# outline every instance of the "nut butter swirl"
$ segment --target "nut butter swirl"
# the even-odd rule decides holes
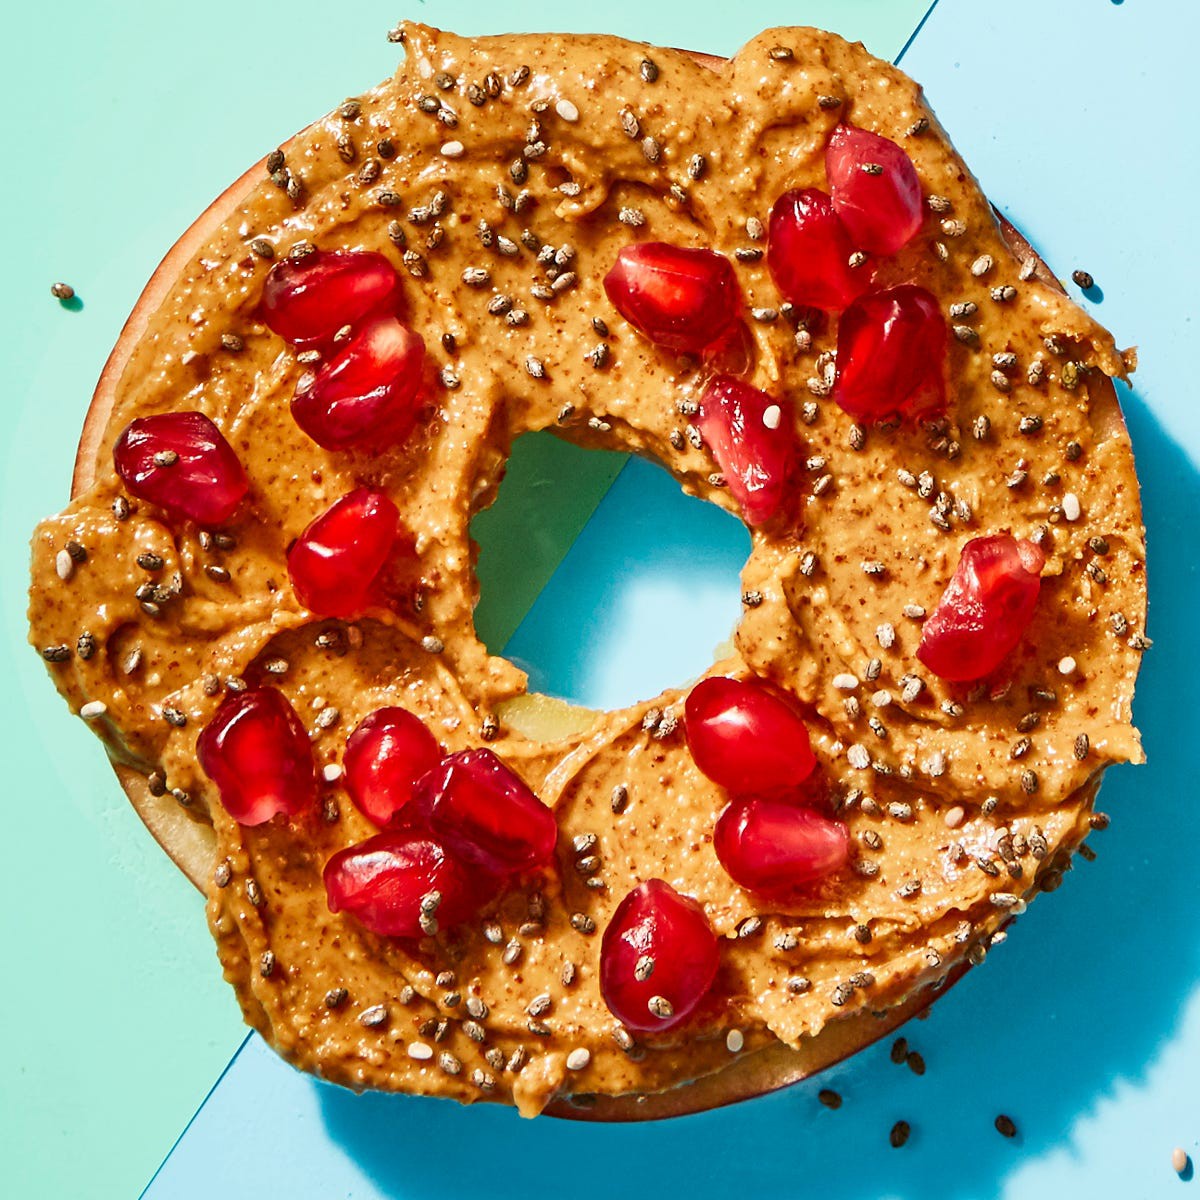
[[[1102,769],[1142,757],[1129,710],[1144,637],[1144,543],[1131,450],[1109,379],[1126,371],[1110,336],[1064,297],[1024,249],[1012,250],[979,188],[906,76],[834,36],[807,29],[767,30],[715,72],[686,55],[602,37],[544,35],[470,40],[407,24],[404,61],[393,78],[305,130],[284,147],[283,179],[261,175],[173,281],[123,370],[86,489],[34,535],[31,631],[72,711],[102,701],[94,723],[114,760],[166,787],[216,842],[207,910],[222,962],[248,1018],[289,1061],[346,1085],[514,1101],[530,1114],[564,1093],[648,1093],[714,1072],[729,1062],[725,1031],[741,1030],[747,1054],[780,1041],[796,1046],[850,1013],[888,1009],[984,954],[992,934],[1038,890],[1054,887],[1084,834]],[[704,377],[699,362],[650,349],[609,307],[599,281],[632,237],[717,249],[734,261],[747,306],[751,382],[779,397],[805,445],[803,529],[755,531],[742,589],[763,599],[745,612],[720,673],[755,672],[794,692],[813,714],[814,748],[855,844],[854,866],[781,913],[738,888],[717,864],[710,837],[725,796],[695,769],[678,725],[684,691],[587,720],[552,742],[525,737],[504,714],[526,679],[476,638],[469,517],[494,499],[514,438],[544,428],[583,446],[633,451],[663,464],[687,491],[733,509],[707,450],[682,436]],[[195,761],[195,741],[231,678],[278,685],[311,729],[318,765],[338,763],[346,734],[374,707],[399,703],[422,717],[450,751],[481,744],[483,725],[500,716],[493,748],[554,806],[562,832],[558,874],[514,891],[476,921],[413,946],[379,938],[326,907],[320,869],[333,852],[373,832],[335,782],[325,785],[323,811],[249,830],[228,819]],[[914,281],[937,295],[955,331],[948,355],[949,414],[934,424],[860,430],[826,396],[837,318],[801,327],[781,307],[752,224],[786,188],[824,185],[823,146],[840,119],[899,141],[917,166],[930,209],[920,235],[878,270],[879,287]],[[250,246],[262,238],[280,258],[298,243],[383,251],[405,275],[407,315],[444,373],[423,426],[404,447],[377,455],[325,452],[291,421],[287,404],[305,368],[255,317],[269,260]],[[596,980],[600,932],[629,888],[654,875],[699,898],[725,946],[711,1000],[681,1029],[633,1043],[605,1009]],[[1048,555],[1038,612],[1001,692],[962,691],[922,672],[914,648],[968,538],[998,531],[1036,539]],[[402,605],[347,625],[313,619],[291,594],[284,557],[291,540],[337,497],[362,482],[388,492],[416,539],[420,576]],[[149,504],[130,506],[110,463],[113,441],[131,418],[184,408],[210,415],[239,454],[252,484],[244,514],[223,532],[168,527]],[[577,871],[571,838],[595,833],[598,872]],[[64,580],[55,563],[68,540],[88,551]],[[535,249],[566,247],[553,279]],[[576,1049],[591,1051],[582,1070],[566,1067]]]

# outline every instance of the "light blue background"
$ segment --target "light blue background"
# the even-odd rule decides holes
[[[890,1063],[880,1045],[816,1082],[734,1108],[660,1125],[610,1128],[520,1121],[513,1113],[398,1097],[351,1095],[292,1073],[252,1038],[148,1190],[152,1198],[271,1194],[363,1197],[525,1196],[559,1191],[589,1196],[956,1198],[1185,1197],[1195,1185],[1170,1170],[1173,1145],[1195,1153],[1200,1132],[1200,950],[1195,775],[1189,698],[1197,676],[1196,577],[1200,444],[1192,331],[1196,268],[1194,55],[1200,40],[1197,6],[1163,0],[1009,0],[1003,5],[941,0],[904,58],[990,195],[1065,277],[1077,265],[1093,272],[1098,286],[1088,299],[1122,342],[1142,349],[1136,391],[1123,397],[1142,475],[1151,554],[1151,635],[1137,706],[1151,765],[1112,773],[1101,796],[1114,830],[1092,839],[1101,856],[1019,920],[1006,944],[906,1033],[929,1063],[924,1079]],[[591,703],[627,699],[697,669],[736,613],[737,533],[682,505],[664,553],[654,526],[627,520],[647,499],[668,501],[663,480],[642,466],[626,470],[511,645],[535,660],[542,683]],[[671,615],[700,596],[687,659],[676,658]],[[913,1138],[902,1151],[887,1147],[887,1129],[900,1117],[913,1123]],[[1021,1135],[1010,1143],[994,1133],[991,1119],[1002,1110],[1017,1119]],[[814,1098],[825,1084],[843,1091],[845,1106],[829,1113]],[[693,546],[681,584],[675,570],[683,546]]]

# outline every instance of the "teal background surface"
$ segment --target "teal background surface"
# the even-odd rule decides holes
[[[1142,356],[1135,391],[1123,397],[1142,474],[1151,552],[1151,650],[1136,705],[1151,765],[1112,773],[1102,796],[1115,824],[1057,895],[1022,917],[1008,942],[907,1034],[930,1064],[919,1080],[874,1047],[831,1075],[847,1102],[834,1114],[816,1104],[816,1085],[663,1126],[604,1129],[545,1122],[402,1097],[355,1097],[293,1073],[244,1031],[215,961],[199,898],[146,835],[110,775],[97,742],[68,715],[24,639],[26,541],[36,519],[64,503],[79,423],[105,355],[156,261],[213,195],[266,150],[338,101],[389,74],[396,56],[383,34],[400,14],[475,33],[548,27],[590,29],[726,53],[768,24],[823,23],[896,57],[926,15],[926,0],[797,0],[740,7],[618,1],[584,10],[473,2],[321,4],[214,0],[203,7],[71,3],[8,13],[9,66],[0,84],[11,117],[0,251],[0,346],[9,434],[0,444],[0,707],[9,831],[1,907],[6,963],[0,1006],[5,1068],[0,1085],[0,1181],[10,1196],[119,1197],[149,1197],[514,1197],[567,1186],[588,1195],[774,1195],[1035,1200],[1079,1192],[1104,1199],[1190,1195],[1167,1161],[1174,1144],[1196,1153],[1200,1131],[1200,893],[1193,844],[1195,793],[1184,682],[1195,678],[1200,426],[1193,390],[1197,102],[1190,90],[1200,11],[1169,0],[1011,0],[1003,6],[940,0],[903,57],[989,193],[1063,275],[1082,265],[1098,280],[1084,301]],[[513,579],[514,603],[484,612],[489,634],[549,689],[598,706],[624,701],[696,672],[733,622],[744,534],[720,513],[680,497],[660,471],[601,464],[580,503],[543,541],[536,569]],[[667,544],[629,517],[647,503],[673,506]],[[522,549],[485,537],[497,558],[487,602]],[[511,515],[532,529],[538,471],[532,470]],[[47,290],[60,277],[77,287],[83,306],[64,311]],[[915,1127],[909,1147],[892,1152],[886,1130],[901,1116]],[[990,1128],[996,1111],[1012,1113],[1022,1133],[1007,1143]],[[685,628],[662,619],[691,599]],[[564,465],[551,452],[540,478]]]

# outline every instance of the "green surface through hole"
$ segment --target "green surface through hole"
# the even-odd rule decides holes
[[[496,502],[471,520],[471,535],[481,544],[476,570],[481,595],[475,614],[476,631],[492,653],[500,653],[628,460],[626,455],[584,450],[543,431],[520,437],[515,443]]]

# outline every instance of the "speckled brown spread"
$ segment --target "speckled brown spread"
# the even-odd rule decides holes
[[[88,491],[36,530],[31,631],[72,711],[103,701],[95,726],[115,758],[164,783],[217,838],[208,909],[222,962],[249,1019],[289,1061],[346,1085],[512,1100],[534,1113],[558,1094],[649,1092],[716,1071],[730,1062],[727,1031],[741,1031],[746,1049],[805,1040],[839,1016],[892,1006],[986,950],[991,936],[1036,889],[1053,887],[1087,829],[1094,786],[1106,764],[1142,759],[1129,716],[1145,614],[1143,534],[1130,446],[1106,377],[1125,371],[1109,335],[1008,250],[986,201],[905,75],[835,37],[805,29],[768,30],[716,74],[684,55],[603,37],[460,38],[411,25],[397,76],[289,143],[283,176],[261,179],[179,275],[123,371]],[[555,810],[562,830],[558,872],[517,889],[479,920],[414,947],[374,936],[327,908],[319,874],[330,854],[372,832],[335,782],[325,785],[323,811],[246,830],[227,818],[195,761],[195,741],[231,678],[281,687],[310,728],[319,766],[339,763],[346,734],[374,707],[399,703],[423,717],[449,750],[480,744],[485,726],[526,684],[519,669],[488,654],[474,634],[469,516],[493,499],[514,437],[546,428],[582,445],[636,451],[664,464],[688,491],[731,508],[687,422],[703,381],[698,363],[650,348],[611,309],[599,283],[621,245],[641,237],[714,248],[736,261],[753,342],[752,382],[781,398],[807,447],[805,529],[754,532],[735,656],[713,669],[773,678],[811,707],[814,746],[855,844],[854,865],[787,913],[772,912],[731,882],[712,853],[711,830],[725,797],[693,767],[678,721],[683,691],[595,719],[585,731],[545,745],[501,725],[491,745]],[[878,286],[917,281],[941,299],[952,323],[948,420],[928,427],[860,430],[826,397],[836,321],[798,332],[771,283],[754,223],[785,188],[824,184],[823,147],[841,118],[898,140],[916,163],[930,206],[924,231],[879,273]],[[297,243],[383,250],[405,274],[409,318],[444,371],[428,421],[404,449],[375,456],[322,451],[289,418],[288,401],[305,368],[254,316],[269,261],[250,247],[261,238],[281,257]],[[596,982],[600,931],[627,890],[654,875],[701,899],[724,948],[713,996],[684,1028],[633,1045],[604,1007]],[[924,675],[914,655],[922,614],[934,607],[968,537],[1003,531],[1037,539],[1048,555],[1039,609],[1001,695],[980,695]],[[388,491],[417,540],[420,577],[398,607],[347,625],[312,619],[289,590],[284,548],[318,513],[360,481]],[[215,419],[248,468],[250,501],[224,535],[168,525],[150,504],[123,504],[110,446],[134,415],[197,408]],[[579,869],[573,838],[594,833],[595,872]],[[537,244],[560,250],[554,271],[534,258]],[[87,561],[61,560],[69,540],[85,548]],[[466,286],[465,269],[484,268],[488,282]],[[577,1048],[591,1052],[580,1071],[566,1066]]]

